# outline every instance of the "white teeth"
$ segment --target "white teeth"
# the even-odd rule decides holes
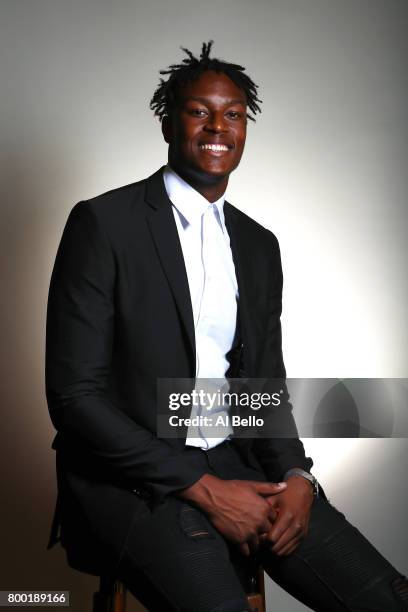
[[[200,149],[206,150],[221,151],[227,151],[228,149],[229,148],[225,145],[217,144],[202,144],[204,145],[200,145]]]

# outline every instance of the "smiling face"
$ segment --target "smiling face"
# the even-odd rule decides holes
[[[164,117],[162,124],[163,135],[169,146],[169,163],[176,172],[192,184],[227,184],[229,175],[239,164],[245,144],[247,119],[246,114],[246,95],[226,74],[207,70],[196,80],[188,84],[178,91],[176,103],[169,117]]]

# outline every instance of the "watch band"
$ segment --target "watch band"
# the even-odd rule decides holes
[[[292,468],[287,471],[284,476],[283,480],[285,481],[291,476],[300,476],[308,480],[312,485],[314,491],[314,495],[316,498],[319,494],[319,485],[317,479],[310,473],[300,468]]]

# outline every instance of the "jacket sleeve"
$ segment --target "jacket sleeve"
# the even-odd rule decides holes
[[[80,201],[71,211],[60,242],[52,274],[48,298],[46,344],[46,393],[50,415],[53,423],[63,441],[68,441],[69,448],[84,449],[90,462],[97,465],[117,482],[132,489],[143,483],[150,489],[156,501],[160,501],[166,495],[195,483],[205,472],[185,460],[182,450],[178,451],[133,420],[112,403],[107,392],[110,370],[115,318],[114,291],[116,272],[115,256],[107,235],[101,227],[96,215],[89,203]]]
[[[299,467],[309,472],[313,464],[311,457],[306,457],[303,444],[299,438],[285,381],[286,375],[282,352],[282,340],[280,319],[282,308],[282,295],[283,279],[280,252],[278,241],[274,235],[269,233],[273,241],[270,253],[272,260],[270,264],[270,280],[268,288],[268,315],[267,324],[260,376],[272,379],[280,379],[283,385],[284,392],[282,396],[279,412],[279,431],[284,433],[285,437],[263,438],[254,439],[253,451],[268,477],[282,479],[286,471],[294,467]]]

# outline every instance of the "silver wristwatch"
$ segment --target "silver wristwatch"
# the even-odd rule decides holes
[[[291,476],[300,476],[308,480],[312,485],[315,497],[319,496],[319,485],[317,479],[310,473],[302,469],[298,468],[292,468],[287,471],[284,476],[283,480],[285,481]]]

